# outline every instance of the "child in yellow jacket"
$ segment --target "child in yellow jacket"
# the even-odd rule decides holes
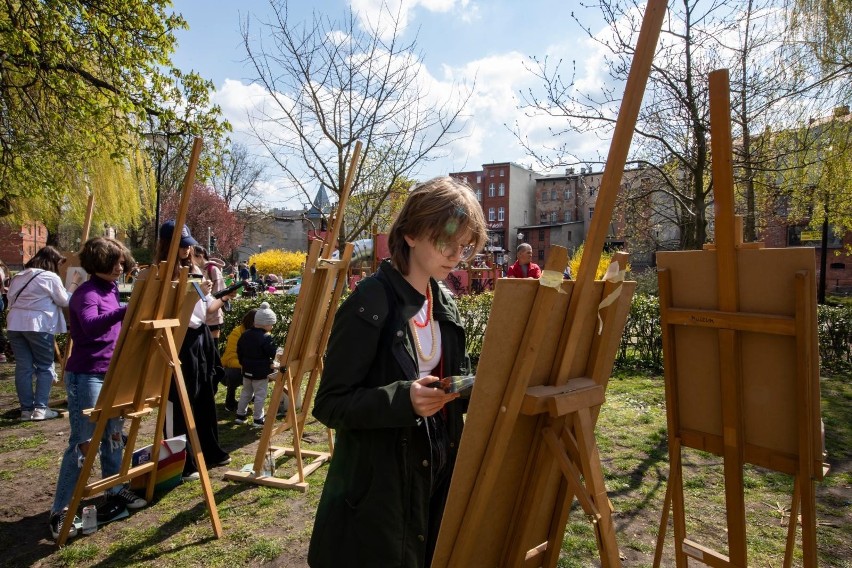
[[[227,338],[225,351],[222,357],[222,362],[225,369],[225,374],[224,381],[226,388],[226,397],[224,406],[227,411],[235,412],[237,408],[236,391],[237,387],[242,385],[242,371],[237,354],[237,344],[244,331],[254,327],[254,320],[257,309],[251,309],[243,317],[242,323],[231,331]]]

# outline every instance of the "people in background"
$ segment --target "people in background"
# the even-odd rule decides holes
[[[509,267],[507,277],[512,278],[541,278],[541,268],[536,264],[532,262],[532,246],[526,243],[521,243],[517,248],[517,259],[515,263]]]
[[[194,283],[198,296],[179,354],[182,374],[188,395],[204,460],[209,467],[229,464],[231,457],[220,447],[214,394],[216,386],[224,374],[218,349],[206,323],[207,316],[222,307],[224,303],[237,293],[218,299],[211,297],[212,282],[203,279]],[[165,435],[168,439],[188,432],[174,382],[169,391],[169,399],[166,406]],[[177,278],[182,267],[188,267],[191,274],[202,275],[191,259],[193,248],[198,244],[184,224],[179,234],[179,250],[173,278]],[[166,261],[173,234],[176,228],[174,220],[169,220],[160,227],[156,256],[156,262]],[[194,458],[194,451],[188,451],[182,480],[194,480],[200,478]]]
[[[253,418],[252,427],[261,428],[265,423],[264,406],[268,388],[269,376],[273,371],[273,362],[277,350],[271,332],[278,318],[267,302],[262,302],[255,314],[253,327],[245,330],[238,340],[237,347],[238,358],[242,369],[242,389],[236,412],[236,422],[244,425],[247,421],[247,409],[249,402],[253,400]]]
[[[237,343],[244,332],[254,326],[254,319],[257,309],[251,309],[244,314],[241,324],[233,329],[229,334],[227,338],[225,349],[222,359],[225,371],[225,378],[226,394],[224,408],[230,412],[234,412],[237,410],[236,389],[243,384],[242,370],[237,353]]]
[[[486,242],[486,226],[476,196],[469,187],[447,176],[428,181],[412,189],[389,233],[388,244],[392,258],[383,262],[375,275],[362,280],[336,313],[313,413],[320,422],[336,430],[335,456],[330,466],[316,515],[308,556],[309,564],[315,568],[346,566],[403,566],[415,568],[430,566],[462,430],[465,401],[439,387],[442,378],[460,374],[466,360],[464,331],[454,299],[439,284],[459,262],[470,259]]]
[[[212,283],[211,293],[215,293],[220,291],[226,287],[222,271],[224,266],[224,262],[220,260],[211,258],[205,248],[200,245],[193,246],[193,261],[197,268],[199,268],[205,279]],[[208,313],[206,323],[214,339],[218,340],[224,319],[223,309],[220,308],[212,313]]]
[[[10,271],[4,262],[0,259],[0,363],[7,363],[7,357],[5,352],[7,344],[5,329],[6,329],[6,320],[5,315],[8,304],[7,297],[7,291],[10,277],[11,277]]]
[[[251,275],[246,263],[243,262],[239,264],[238,273],[239,279],[243,281],[247,281],[251,279]]]
[[[96,237],[85,242],[80,254],[80,262],[83,269],[91,275],[88,281],[80,285],[71,298],[69,306],[69,326],[73,348],[66,363],[64,376],[68,406],[70,426],[69,441],[62,458],[49,520],[52,537],[57,539],[67,516],[67,509],[79,478],[83,460],[89,448],[96,425],[84,411],[95,406],[105,380],[127,307],[120,305],[117,281],[130,270],[134,262],[129,250],[120,242],[112,238]],[[100,440],[98,439],[102,479],[119,473],[124,448],[122,418],[110,418]],[[108,522],[123,514],[128,509],[139,509],[148,503],[128,489],[126,485],[121,484],[106,490],[107,502],[98,506],[98,522]],[[76,535],[76,529],[72,526],[69,531],[70,536]]]
[[[8,290],[9,308],[7,316],[8,339],[15,358],[15,384],[21,411],[20,420],[40,420],[56,418],[59,413],[47,407],[51,388],[57,379],[54,369],[55,352],[54,347],[55,334],[66,332],[66,324],[62,309],[68,306],[71,292],[82,283],[79,272],[74,273],[75,280],[69,285],[70,290],[66,290],[58,274],[60,264],[66,260],[53,246],[44,246],[25,264],[25,268],[12,279]]]

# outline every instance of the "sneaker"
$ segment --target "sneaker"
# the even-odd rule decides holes
[[[229,412],[236,412],[237,408],[237,402],[235,401],[225,401],[224,406],[225,410]]]
[[[245,424],[247,420],[247,415],[243,415],[237,414],[235,420],[236,424]]]
[[[103,505],[99,506],[97,510],[97,520],[98,524],[108,523],[120,516],[126,511],[126,506],[123,500],[112,497],[109,497]]]
[[[32,417],[33,411],[29,410],[22,410],[20,420],[23,421],[28,421],[32,419]]]
[[[58,539],[68,512],[67,508],[60,512],[51,514],[50,516],[49,523],[51,534],[54,539]],[[68,534],[69,539],[77,535],[77,530],[72,521]]]
[[[262,428],[264,425],[265,421],[264,417],[259,419],[254,419],[252,425],[253,428]]]
[[[185,482],[187,481],[191,481],[200,480],[200,473],[197,471],[196,471],[188,473],[184,473],[181,478],[181,480]]]
[[[127,508],[132,510],[141,508],[147,506],[147,501],[144,499],[138,496],[133,492],[125,487],[123,487],[120,491],[110,496],[113,499],[123,503]]]
[[[49,419],[53,419],[59,417],[59,413],[51,409],[47,408],[37,408],[32,411],[31,420],[35,421],[39,421]]]
[[[219,461],[213,464],[213,467],[215,467],[227,465],[231,463],[231,457],[228,455]]]

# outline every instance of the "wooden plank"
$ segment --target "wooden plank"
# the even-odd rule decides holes
[[[729,568],[737,565],[731,561],[729,557],[721,554],[707,547],[687,539],[682,542],[681,548],[686,555],[699,561],[713,568]]]
[[[796,330],[795,319],[789,316],[769,314],[758,314],[738,312],[728,312],[717,310],[702,310],[671,308],[668,313],[667,322],[672,325],[686,325],[710,328],[773,334],[780,335],[795,336]]]
[[[616,122],[595,206],[595,212],[585,241],[583,258],[576,276],[574,293],[578,297],[571,302],[572,309],[566,322],[564,347],[555,360],[558,365],[555,375],[559,385],[571,378],[583,375],[586,362],[585,352],[590,339],[588,335],[591,322],[594,318],[596,303],[589,288],[595,277],[595,273],[608,231],[640,108],[667,6],[666,0],[648,0],[646,7],[623,97]]]
[[[500,409],[490,430],[481,432],[479,436],[489,436],[477,478],[477,482],[474,486],[452,549],[453,558],[468,559],[475,557],[476,540],[482,524],[490,513],[492,496],[502,469],[498,466],[504,461],[525,393],[535,366],[538,361],[537,354],[544,339],[548,321],[558,294],[557,290],[542,285],[537,281],[532,281],[536,288],[536,294],[512,370],[513,384],[509,385],[502,398]],[[545,270],[554,270],[560,263],[564,267],[567,260],[567,250],[554,246],[545,266]],[[458,454],[463,455],[464,438]],[[442,522],[441,535],[446,534]],[[433,561],[440,558],[438,550]],[[465,435],[471,429],[465,428]]]

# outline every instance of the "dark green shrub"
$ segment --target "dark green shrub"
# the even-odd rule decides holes
[[[223,326],[220,337],[220,348],[223,352],[228,334],[236,327],[241,324],[242,319],[246,312],[254,308],[258,308],[262,302],[267,302],[278,317],[278,321],[271,332],[277,345],[283,347],[285,342],[288,330],[290,326],[296,301],[298,296],[294,294],[267,294],[263,293],[253,297],[239,297],[231,301],[231,311],[225,312]]]
[[[456,297],[461,319],[466,332],[467,350],[473,364],[474,369],[481,354],[483,341],[493,299],[493,292],[485,292],[474,295],[464,295]]]
[[[636,369],[657,372],[662,371],[662,342],[659,309],[659,299],[655,296],[640,294],[634,294],[621,342],[616,356],[615,367],[619,369]]]
[[[826,370],[841,372],[852,368],[852,305],[832,306],[819,305],[817,309],[819,337],[819,349],[821,361],[821,367]]]

